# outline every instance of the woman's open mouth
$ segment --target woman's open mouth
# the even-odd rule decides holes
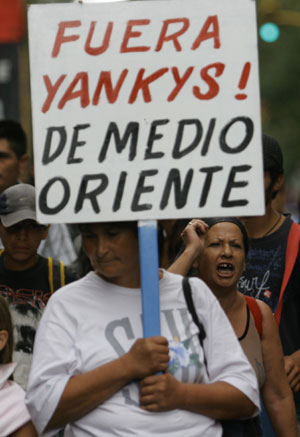
[[[218,273],[222,276],[226,276],[227,277],[232,276],[232,275],[234,271],[234,267],[232,263],[224,263],[226,262],[218,264],[217,269]]]

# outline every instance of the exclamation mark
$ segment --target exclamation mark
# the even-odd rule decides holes
[[[238,87],[240,90],[244,90],[246,87],[250,73],[251,68],[251,64],[252,63],[248,62],[246,63],[245,63],[241,76]],[[241,93],[239,93],[235,95],[235,98],[238,100],[243,100],[247,98],[247,94]]]

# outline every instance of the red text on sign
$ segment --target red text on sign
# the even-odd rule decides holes
[[[162,25],[154,50],[159,52],[163,49],[166,43],[172,43],[176,51],[182,51],[182,46],[180,39],[190,28],[190,20],[184,17],[183,18],[169,19],[163,21]],[[151,24],[151,20],[147,19],[139,20],[128,20],[123,36],[120,43],[120,53],[139,52],[144,52],[152,50],[150,46],[142,45],[131,45],[132,40],[137,40],[143,36],[143,32],[136,28],[146,27]],[[207,18],[199,32],[196,36],[190,48],[192,50],[197,50],[203,42],[212,39],[214,49],[219,49],[221,46],[218,15],[214,15]],[[58,30],[55,39],[51,55],[53,58],[58,57],[61,52],[62,45],[72,43],[83,38],[79,33],[75,34],[68,34],[68,30],[74,28],[81,28],[83,23],[79,20],[63,21],[58,24]],[[103,38],[100,45],[96,46],[92,46],[95,31],[97,22],[91,20],[87,37],[82,49],[89,55],[96,56],[106,52],[109,48],[113,32],[114,22],[107,23]],[[174,31],[170,31],[170,28],[173,24],[182,26]],[[146,30],[152,31],[151,27]]]

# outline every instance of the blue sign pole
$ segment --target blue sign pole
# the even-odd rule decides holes
[[[160,313],[159,290],[159,258],[157,232],[157,224],[156,220],[140,220],[138,223],[138,230],[140,262],[142,298],[142,311],[143,329],[144,337],[150,337],[160,335]]]

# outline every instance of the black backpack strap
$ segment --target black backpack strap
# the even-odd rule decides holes
[[[207,363],[204,351],[203,345],[203,341],[206,337],[206,333],[203,325],[200,321],[196,312],[192,296],[191,289],[188,277],[184,277],[182,281],[182,284],[184,295],[186,302],[188,310],[190,313],[192,317],[193,321],[199,329],[198,336],[200,344],[203,350],[204,356],[204,362],[207,370]]]
[[[188,277],[184,277],[182,283],[183,290],[188,310],[190,313],[194,322],[199,330],[198,336],[200,344],[203,350],[204,358],[204,363],[206,367],[207,373],[209,375],[207,366],[207,362],[203,346],[203,341],[206,337],[206,333],[203,325],[200,321],[196,312],[192,296],[191,289]],[[223,428],[223,432],[222,437],[244,437],[244,427],[248,420],[222,420],[221,423]],[[250,435],[255,435],[259,436],[262,434],[256,433]],[[250,421],[254,419],[249,419]]]

